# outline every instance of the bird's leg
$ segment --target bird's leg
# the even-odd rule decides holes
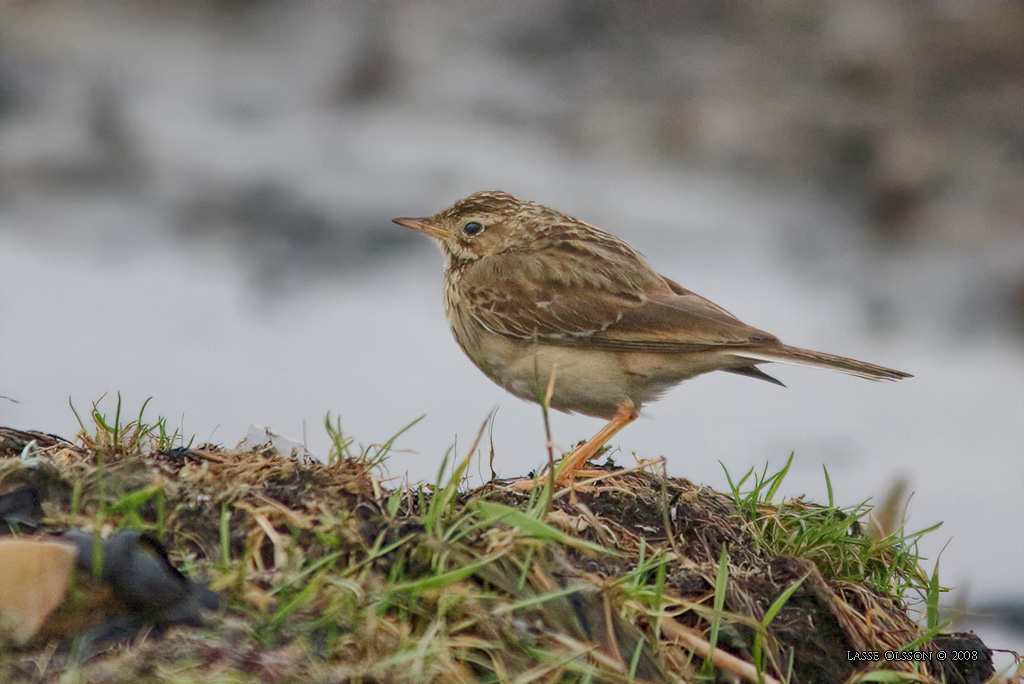
[[[639,416],[634,404],[630,403],[619,406],[615,416],[599,431],[589,440],[578,448],[566,458],[559,471],[556,481],[558,485],[564,486],[572,483],[576,475],[589,459],[616,434]]]

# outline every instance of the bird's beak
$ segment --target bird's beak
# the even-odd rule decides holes
[[[429,236],[440,239],[450,237],[450,232],[441,225],[434,219],[429,217],[427,218],[396,218],[392,221],[401,226],[415,230],[424,233]]]

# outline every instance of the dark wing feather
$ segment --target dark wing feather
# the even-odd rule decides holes
[[[710,347],[773,346],[779,342],[774,336],[747,325],[714,303],[689,291],[684,294],[671,291],[652,293],[642,305],[624,314],[618,323],[595,337],[594,342],[603,347],[647,351],[681,352],[693,349],[706,349]]]
[[[646,283],[621,275],[626,269],[596,268],[594,263],[584,266],[579,262],[586,261],[586,254],[568,250],[545,249],[540,251],[510,251],[480,259],[465,266],[459,278],[459,293],[466,302],[466,310],[484,327],[493,332],[512,337],[557,344],[591,337],[608,329],[630,310],[642,305]]]
[[[774,377],[766,373],[755,366],[745,366],[747,367],[721,369],[727,372],[765,381],[782,387],[786,387],[786,385]]]
[[[542,250],[505,252],[475,261],[464,268],[460,282],[460,293],[467,302],[467,308],[481,325],[494,333],[551,344],[591,347],[619,351],[686,352],[721,346],[737,347],[778,343],[775,337],[746,325],[722,308],[651,271],[638,254],[622,252],[617,245],[569,242]]]

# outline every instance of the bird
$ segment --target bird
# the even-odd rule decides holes
[[[640,253],[618,237],[540,203],[519,199],[503,191],[480,191],[429,217],[392,219],[394,223],[432,237],[445,258],[444,305],[453,336],[470,360],[490,379],[517,397],[569,413],[578,413],[607,420],[607,424],[563,460],[556,481],[561,486],[574,483],[586,464],[610,439],[639,416],[641,408],[680,382],[711,371],[723,371],[785,386],[759,368],[763,363],[777,362],[828,369],[871,380],[894,381],[913,376],[908,373],[836,355],[785,345],[774,335],[745,324],[722,307],[657,273]]]

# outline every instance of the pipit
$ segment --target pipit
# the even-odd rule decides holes
[[[910,374],[857,360],[785,345],[775,336],[745,324],[719,306],[654,271],[637,251],[616,237],[568,215],[535,202],[519,200],[503,191],[478,192],[427,218],[394,218],[396,224],[425,233],[436,241],[445,257],[444,303],[454,338],[474,364],[496,383],[520,398],[539,402],[547,400],[551,408],[610,420],[597,434],[570,454],[559,472],[558,484],[571,483],[580,469],[617,432],[636,419],[642,406],[682,381],[707,372],[720,370],[783,385],[757,367],[761,363],[780,362],[835,370],[866,379],[895,381]]]

